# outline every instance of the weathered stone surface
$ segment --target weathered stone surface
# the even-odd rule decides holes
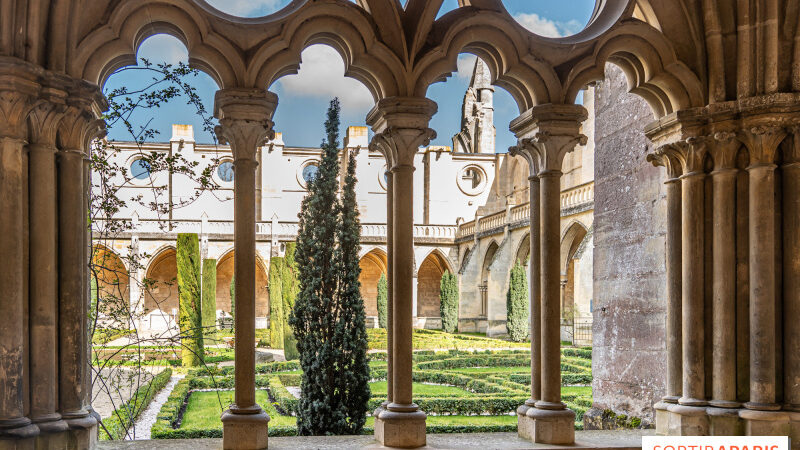
[[[653,406],[663,394],[666,373],[664,332],[665,320],[665,228],[664,173],[646,161],[649,143],[642,132],[645,125],[654,119],[649,106],[637,96],[628,93],[624,76],[618,68],[608,65],[605,80],[596,88],[595,107],[595,137],[594,301],[593,306],[594,323],[593,382],[594,406],[587,418],[597,417],[606,409],[618,414],[639,417],[647,424],[654,421]],[[586,428],[603,426],[603,421],[586,420]]]

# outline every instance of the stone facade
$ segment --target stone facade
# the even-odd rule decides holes
[[[652,120],[652,112],[643,100],[627,92],[626,82],[621,70],[613,66],[607,66],[605,80],[599,83],[595,91],[595,178],[594,254],[593,391],[594,405],[589,414],[602,414],[603,410],[610,409],[620,414],[639,417],[651,423],[654,419],[653,406],[663,394],[665,383],[665,343],[664,339],[666,282],[664,257],[665,235],[664,174],[646,160],[650,147],[642,128]]]

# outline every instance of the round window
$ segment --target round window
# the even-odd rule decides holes
[[[482,193],[487,185],[487,176],[484,170],[480,166],[474,165],[463,167],[458,175],[457,182],[459,188],[467,195],[474,196]]]
[[[319,169],[316,164],[308,164],[303,168],[302,175],[304,182],[308,183],[314,180],[317,176]]]
[[[224,161],[220,163],[220,164],[217,170],[217,174],[221,180],[225,182],[229,182],[233,181],[234,177],[234,169],[232,161]]]
[[[143,159],[136,159],[131,163],[130,168],[131,175],[135,178],[140,180],[148,178],[150,175],[151,170],[151,166],[149,162]]]

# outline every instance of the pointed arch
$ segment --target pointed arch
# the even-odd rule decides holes
[[[158,250],[151,258],[146,271],[144,289],[144,304],[145,312],[149,312],[159,310],[167,314],[172,314],[173,310],[177,311],[179,303],[178,297],[176,247],[170,245],[165,245]]]
[[[388,268],[387,254],[384,250],[378,247],[374,247],[363,255],[359,261],[360,275],[359,273],[360,290],[365,307],[366,315],[374,317],[378,315],[377,301],[378,291],[378,285],[381,275],[387,276]]]
[[[453,272],[448,260],[438,248],[428,253],[421,263],[417,272],[417,317],[441,317],[440,304],[440,296],[439,296],[442,277],[445,271]]]
[[[92,250],[92,261],[90,273],[92,282],[91,291],[92,304],[97,304],[100,312],[119,317],[123,311],[127,312],[130,307],[130,279],[128,267],[123,259],[112,249],[100,243],[94,243]]]
[[[231,289],[231,283],[234,278],[234,249],[231,248],[226,251],[217,259],[216,276],[216,301],[217,309],[229,314],[232,314]],[[269,304],[270,300],[268,286],[268,271],[267,266],[260,256],[256,254],[256,317],[267,317],[269,314]]]

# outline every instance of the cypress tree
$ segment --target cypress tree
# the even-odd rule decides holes
[[[284,258],[284,263],[281,272],[282,306],[282,322],[284,355],[287,360],[294,360],[299,359],[299,355],[296,342],[292,328],[288,325],[289,317],[294,306],[296,299],[298,289],[297,270],[297,265],[295,259],[296,243],[287,243]]]
[[[458,325],[458,309],[459,297],[457,277],[446,270],[443,275],[440,282],[440,310],[442,322],[442,328],[444,332],[452,333],[456,332]]]
[[[354,167],[349,170],[343,201],[350,209],[345,212],[337,196],[339,167],[338,155],[339,103],[335,98],[329,108],[325,125],[327,137],[322,145],[323,155],[316,178],[309,183],[309,193],[303,200],[299,217],[300,226],[295,257],[298,267],[299,292],[289,322],[294,330],[302,368],[302,395],[298,403],[297,422],[299,435],[358,434],[363,427],[370,393],[368,383],[369,375],[366,357],[366,335],[363,306],[358,283],[358,221],[353,186],[355,182]]]
[[[202,301],[201,306],[202,324],[205,337],[215,339],[216,333],[216,259],[204,259],[202,267]]]
[[[517,262],[516,262],[511,271],[508,294],[507,292],[507,328],[509,337],[512,341],[519,342],[525,340],[529,334],[529,325],[528,321],[529,313],[529,302],[527,278],[525,268]]]
[[[270,298],[270,321],[269,325],[270,333],[270,348],[280,349],[284,348],[284,320],[283,299],[281,273],[284,265],[284,258],[280,257],[273,257],[270,262],[269,277],[268,285]]]
[[[377,292],[378,290],[377,299],[378,318],[379,328],[387,328],[387,321],[388,317],[387,313],[388,297],[388,284],[386,276],[382,273],[377,286]]]
[[[198,235],[193,233],[179,233],[177,239],[176,252],[178,289],[179,297],[179,322],[181,338],[181,357],[183,366],[196,366],[203,363],[203,335],[201,305],[201,274],[200,255]]]

